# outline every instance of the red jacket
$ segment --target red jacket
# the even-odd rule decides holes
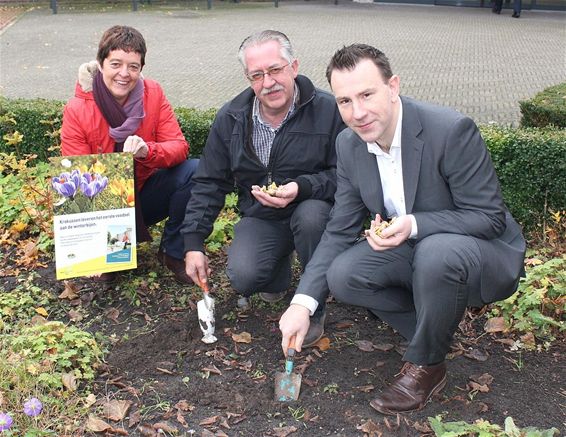
[[[148,156],[144,159],[136,159],[135,171],[136,175],[136,187],[139,191],[146,180],[158,169],[171,167],[179,164],[187,158],[189,150],[189,146],[183,135],[171,106],[158,83],[149,79],[144,79],[144,97],[143,101],[145,116],[135,134],[142,138],[148,146]],[[109,126],[95,102],[92,91],[85,92],[77,81],[74,99],[72,97],[64,108],[61,135],[61,148],[63,156],[105,153],[113,153],[115,141],[109,136]],[[87,84],[86,89],[90,89]]]

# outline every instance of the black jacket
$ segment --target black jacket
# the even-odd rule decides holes
[[[277,133],[273,142],[268,167],[261,163],[254,150],[252,142],[252,112],[254,93],[252,89],[248,88],[221,108],[214,121],[197,170],[193,178],[193,186],[181,232],[184,236],[185,251],[203,250],[204,241],[211,232],[215,220],[224,204],[225,195],[237,188],[240,215],[278,221],[290,217],[298,202],[307,199],[319,199],[332,202],[336,188],[336,162],[335,139],[344,126],[332,95],[315,87],[307,77],[298,75],[296,79],[300,94],[299,101],[294,112]],[[296,200],[283,209],[262,206],[251,194],[252,185],[269,185],[272,181],[278,185],[295,180],[299,186],[299,194]]]

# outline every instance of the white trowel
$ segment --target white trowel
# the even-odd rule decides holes
[[[203,299],[197,302],[197,312],[200,326],[203,336],[202,341],[207,344],[211,344],[217,341],[217,339],[214,335],[215,329],[215,320],[214,309],[215,303],[213,298],[209,294],[209,287],[207,282],[201,283],[203,291]]]

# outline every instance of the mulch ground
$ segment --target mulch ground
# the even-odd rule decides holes
[[[73,281],[81,297],[71,302],[61,301],[62,308],[83,314],[84,320],[75,323],[65,317],[64,321],[105,336],[109,350],[93,389],[98,399],[124,399],[132,402],[128,417],[112,426],[124,429],[131,436],[157,436],[156,423],[172,435],[229,436],[411,436],[432,435],[426,418],[441,415],[444,421],[474,421],[480,418],[502,426],[506,417],[511,416],[517,425],[565,429],[565,342],[557,341],[547,350],[534,351],[512,350],[515,337],[484,333],[485,313],[468,314],[460,326],[448,364],[448,385],[423,411],[387,418],[373,410],[368,404],[388,383],[401,366],[402,338],[388,327],[369,316],[365,310],[329,302],[326,337],[319,347],[303,351],[297,358],[296,369],[303,375],[299,401],[287,403],[274,401],[274,374],[285,369],[277,322],[293,293],[282,303],[271,305],[255,300],[250,310],[236,311],[236,298],[223,273],[224,255],[214,256],[214,279],[217,287],[216,330],[218,342],[209,346],[203,343],[196,312],[200,291],[194,287],[182,287],[155,261],[153,251],[141,250],[138,270],[124,274],[110,289],[81,278]],[[48,262],[48,267],[39,269],[35,283],[59,296],[66,284],[55,280],[53,265]],[[6,293],[16,285],[16,277],[2,277],[0,282]]]

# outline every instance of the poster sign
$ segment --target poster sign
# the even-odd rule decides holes
[[[51,185],[54,195],[54,231],[56,274],[57,280],[137,268],[133,159],[132,154],[112,153],[107,154],[58,157],[50,158],[53,167]]]

